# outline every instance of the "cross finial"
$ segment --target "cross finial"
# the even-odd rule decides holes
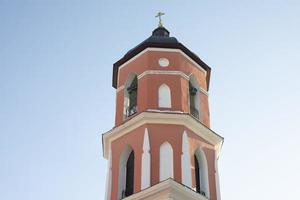
[[[162,24],[161,16],[162,16],[166,14],[162,12],[158,12],[156,16],[154,16],[159,18],[159,24],[158,25],[159,27],[163,27],[163,22]]]

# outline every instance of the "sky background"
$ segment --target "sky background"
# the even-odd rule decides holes
[[[102,157],[101,134],[111,129],[114,125],[115,91],[111,86],[112,72],[112,65],[130,49],[148,37],[157,25],[156,13],[163,10],[166,14],[163,19],[166,28],[181,42],[194,52],[212,68],[211,85],[209,94],[212,129],[226,138],[219,161],[221,195],[223,200],[240,200],[267,199],[278,200],[299,198],[300,161],[300,80],[300,1],[280,0],[225,1],[209,0],[164,0],[139,1],[135,0],[104,1],[76,0],[0,0],[0,199],[11,200],[84,200],[104,200],[105,179],[107,162]]]

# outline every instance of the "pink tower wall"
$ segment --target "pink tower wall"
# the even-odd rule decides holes
[[[160,145],[166,141],[170,143],[173,149],[174,167],[174,181],[181,182],[182,176],[181,172],[182,136],[184,129],[188,134],[190,150],[190,155],[193,187],[195,187],[194,162],[194,153],[197,148],[201,147],[205,153],[208,165],[210,196],[210,200],[216,200],[215,163],[215,150],[213,146],[195,133],[182,125],[154,124],[144,124],[113,141],[111,145],[112,155],[112,183],[111,200],[117,200],[118,189],[119,163],[120,156],[126,145],[130,145],[134,151],[135,155],[134,188],[134,193],[141,191],[141,158],[143,151],[143,138],[145,128],[148,128],[151,158],[151,185],[159,184],[159,153]],[[116,106],[115,127],[125,123],[132,118],[149,109],[166,110],[158,107],[158,89],[160,85],[164,83],[168,85],[171,91],[172,107],[167,109],[173,111],[181,111],[185,113],[189,113],[189,81],[178,75],[147,74],[138,80],[138,103],[137,101],[138,113],[127,119],[123,120],[124,92],[124,88],[118,91],[116,97]],[[117,89],[124,85],[130,73],[133,72],[139,75],[148,70],[179,71],[188,76],[193,73],[202,89],[207,90],[205,73],[196,66],[188,59],[179,52],[152,51],[148,51],[123,67],[119,69],[119,77]],[[209,114],[208,96],[200,92],[200,101],[202,116],[202,122],[206,127],[210,127]],[[157,60],[162,57],[169,59],[170,63],[168,67],[160,67]]]

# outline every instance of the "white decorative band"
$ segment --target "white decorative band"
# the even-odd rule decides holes
[[[213,146],[211,147],[217,151],[217,156],[219,155],[223,142],[223,138],[217,134],[200,122],[196,120],[188,114],[176,113],[169,112],[165,113],[161,112],[149,111],[147,112],[143,112],[139,114],[130,120],[118,126],[103,134],[103,154],[105,158],[108,158],[108,154],[110,147],[112,141],[145,124],[154,124],[183,125],[201,137],[209,142]]]
[[[179,75],[186,79],[187,80],[189,80],[189,77],[187,75],[180,71],[174,71],[158,70],[149,70],[145,71],[137,77],[139,78],[137,79],[140,79],[146,75],[150,74],[159,75]]]
[[[204,89],[202,87],[198,88],[200,89],[200,93],[201,91],[204,95],[209,96],[208,92]]]
[[[118,87],[116,91],[117,93],[122,90],[124,89],[124,85],[123,85],[119,87]]]

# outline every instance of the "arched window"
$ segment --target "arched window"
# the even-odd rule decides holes
[[[171,108],[171,93],[170,89],[166,84],[162,84],[159,88],[158,93],[158,97],[159,107],[164,108]]]
[[[209,198],[209,189],[208,174],[207,161],[204,153],[199,147],[194,154],[195,173],[196,191],[196,192],[201,194]]]
[[[198,83],[196,79],[193,75],[190,76],[189,87],[189,96],[190,110],[190,114],[194,116],[195,118],[200,119],[200,102],[199,91],[199,87]]]
[[[162,181],[165,180],[169,178],[173,178],[173,150],[171,145],[167,142],[164,142],[160,147],[160,168],[159,175],[160,179],[158,180]]]
[[[126,181],[125,196],[131,196],[129,195],[133,194],[133,188],[134,184],[133,186],[134,180],[134,153],[132,150],[127,161],[126,166]]]
[[[200,173],[199,162],[196,155],[194,155],[195,167],[195,175],[196,185],[196,189],[197,193],[200,193],[201,192],[200,187]]]
[[[134,161],[135,155],[134,157],[134,152],[130,146],[128,144],[120,156],[119,167],[119,178],[118,191],[118,195],[119,199],[132,195],[134,190]]]
[[[128,78],[125,84],[124,93],[124,118],[126,118],[136,113],[137,111],[137,100],[138,82],[137,75],[133,73],[131,73],[128,77]]]

